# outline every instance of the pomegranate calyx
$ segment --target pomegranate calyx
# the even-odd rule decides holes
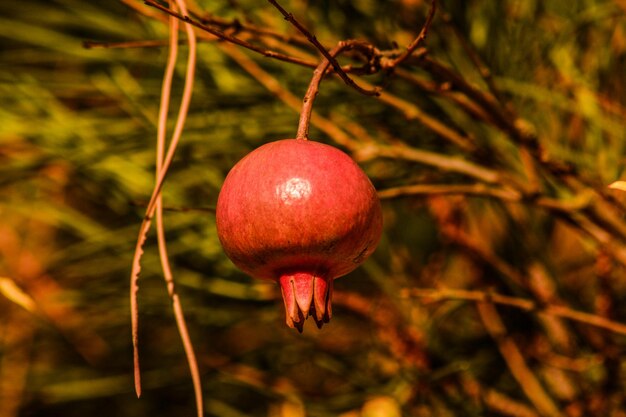
[[[280,275],[279,282],[285,306],[286,316],[286,323],[289,327],[298,329],[302,333],[304,322],[309,315],[313,317],[319,329],[324,323],[328,323],[332,315],[331,301],[332,297],[332,279],[314,274],[308,273],[298,272]]]

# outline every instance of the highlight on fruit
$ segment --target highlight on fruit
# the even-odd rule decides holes
[[[332,146],[304,139],[286,139],[265,144],[248,154],[233,167],[226,178],[218,198],[216,212],[218,236],[226,254],[241,270],[255,278],[273,280],[280,285],[285,307],[287,325],[301,332],[306,318],[312,316],[319,328],[332,317],[332,296],[333,280],[354,270],[374,252],[382,233],[382,212],[375,188],[365,173],[347,154]]]

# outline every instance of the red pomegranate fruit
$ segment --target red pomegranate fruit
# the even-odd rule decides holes
[[[373,253],[380,239],[382,228],[381,206],[375,190],[368,177],[347,154],[329,145],[302,139],[286,139],[265,144],[247,155],[234,166],[227,176],[218,198],[216,213],[218,235],[226,254],[243,271],[256,278],[274,280],[280,284],[285,305],[287,325],[301,331],[305,319],[311,314],[319,327],[330,320],[332,314],[331,305],[333,280],[352,271]]]

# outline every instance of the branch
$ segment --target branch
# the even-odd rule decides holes
[[[178,206],[163,206],[162,208],[164,212],[182,212],[180,213],[193,212],[213,213],[217,212],[215,206],[200,206],[196,207]],[[130,203],[132,206],[139,207],[147,207],[148,203],[144,201],[140,202],[135,201]]]
[[[282,86],[280,82],[238,49],[225,44],[218,44],[222,51],[236,62],[247,72],[269,91],[282,101],[289,107],[296,112],[300,112],[302,105],[300,99]],[[349,149],[353,150],[358,149],[359,145],[354,139],[340,128],[334,123],[313,111],[311,119],[312,124],[325,133],[337,143]]]
[[[511,373],[528,399],[530,400],[542,416],[551,417],[559,417],[563,416],[552,399],[548,394],[532,371],[527,365],[521,352],[513,339],[507,333],[507,331],[494,305],[488,302],[476,304],[486,330],[494,340]]]
[[[412,288],[402,290],[401,297],[416,297],[428,299],[437,302],[448,300],[457,300],[496,304],[503,305],[523,310],[523,311],[544,314],[567,319],[607,330],[616,334],[626,335],[626,324],[616,322],[600,316],[575,310],[561,305],[541,305],[532,300],[493,293],[459,289],[431,289]]]
[[[87,49],[104,48],[108,49],[119,48],[139,48],[162,47],[168,45],[168,41],[164,40],[145,40],[141,41],[132,41],[112,42],[90,41],[83,41],[83,48]],[[179,43],[183,43],[182,41]]]
[[[243,47],[268,57],[291,63],[309,67],[314,67],[317,65],[311,62],[265,49],[252,44],[246,41],[227,34],[222,31],[195,21],[188,16],[177,13],[164,7],[152,0],[145,0],[144,2],[146,5],[154,7],[184,22],[192,25],[221,39]]]
[[[518,399],[514,399],[500,392],[488,387],[483,386],[469,373],[464,373],[461,378],[460,382],[465,392],[476,401],[480,401],[488,408],[494,411],[499,415],[514,417],[540,417],[535,411],[525,404],[521,403]]]
[[[314,35],[309,32],[303,25],[298,22],[292,14],[288,12],[274,0],[267,0],[282,13],[286,20],[290,22],[294,26],[317,48],[333,67],[335,71],[347,85],[353,88],[364,95],[373,96],[379,96],[379,88],[375,88],[371,90],[366,90],[359,86],[349,77],[336,60],[317,39]]]
[[[261,37],[273,38],[286,43],[293,44],[304,47],[308,47],[311,45],[306,38],[301,36],[289,36],[267,28],[258,26],[236,19],[230,20],[211,15],[210,16],[191,13],[203,24],[208,24],[220,27],[222,30],[231,29],[236,32],[244,32]]]
[[[485,82],[491,93],[498,101],[504,107],[505,102],[493,79],[492,71],[484,63],[475,49],[457,27],[457,26],[452,23],[452,17],[447,13],[443,15],[443,21],[449,26],[469,58],[481,77]],[[505,113],[508,109],[504,108]]]
[[[163,217],[163,210],[162,195],[159,194],[156,204],[156,225],[159,255],[168,292],[170,297],[175,318],[187,360],[193,384],[196,403],[197,417],[203,417],[204,411],[200,374],[196,357],[191,339],[188,330],[180,299],[177,293],[167,249]],[[156,167],[156,179],[163,168],[167,131],[167,123],[171,93],[172,82],[176,64],[178,44],[178,20],[170,16],[170,50],[166,69],[163,79],[157,138]],[[195,33],[190,25],[185,25],[189,52],[183,97],[175,131],[171,143],[176,143],[181,136],[193,90],[193,85],[195,73],[196,49],[197,43]],[[186,12],[186,5],[184,0],[175,0],[181,11]]]
[[[390,62],[385,66],[388,68],[393,68],[399,65],[409,58],[425,39],[434,17],[436,11],[437,5],[437,0],[432,0],[431,7],[428,15],[426,21],[417,37],[408,45],[406,50],[399,56]]]
[[[475,184],[419,184],[394,187],[379,191],[379,199],[390,199],[399,197],[421,195],[447,195],[456,194],[495,198],[507,202],[526,202],[541,208],[561,214],[573,215],[585,209],[591,204],[593,195],[583,192],[570,200],[564,201],[538,195],[527,196],[518,190],[503,187],[499,188],[491,187],[481,183]],[[467,171],[468,166],[464,166],[465,170],[457,170],[455,171],[466,173],[478,178],[474,169]],[[443,168],[449,167],[451,162],[459,162],[452,157],[448,164],[439,166]],[[431,158],[436,155],[445,158],[442,154],[427,155],[432,162],[437,161]],[[418,150],[413,150],[419,152],[426,152]],[[471,164],[469,167],[474,168]]]
[[[401,186],[385,189],[378,192],[379,199],[390,199],[403,196],[422,195],[440,195],[459,194],[477,196],[490,197],[508,201],[516,202],[521,200],[521,195],[515,191],[498,188],[489,187],[481,183],[476,184],[422,184]]]
[[[296,138],[299,139],[308,139],[309,126],[313,107],[313,103],[318,93],[320,83],[330,64],[330,61],[325,57],[320,63],[315,70],[304,98]],[[329,52],[329,56],[333,58],[343,51],[353,48],[353,43],[349,41],[340,41],[338,45]]]
[[[318,93],[321,81],[330,63],[329,59],[324,58],[315,70],[304,98],[297,132],[296,139],[301,139],[308,140],[308,135],[309,127],[314,101]],[[329,54],[333,57],[337,55],[343,48],[343,44],[340,42]]]
[[[499,173],[495,171],[473,163],[459,157],[448,156],[433,152],[414,148],[401,144],[389,146],[369,144],[360,148],[356,157],[360,160],[367,160],[379,157],[399,159],[421,163],[427,165],[434,166],[444,171],[455,172],[463,174],[479,180],[486,183],[493,184],[499,183],[501,179]]]
[[[184,89],[177,120],[169,147],[165,154],[165,130],[171,90],[171,84],[177,52],[178,40],[178,29],[177,20],[171,17],[170,36],[170,52],[162,89],[162,96],[159,115],[159,129],[157,141],[157,164],[156,181],[146,213],[141,225],[133,259],[130,283],[131,327],[133,347],[135,389],[137,396],[141,396],[141,384],[138,345],[138,306],[137,302],[138,284],[143,248],[153,217],[156,212],[157,230],[159,241],[159,252],[174,311],[176,321],[187,358],[193,382],[197,412],[199,417],[203,416],[203,400],[198,366],[186,325],[180,301],[176,293],[165,246],[164,233],[162,222],[162,209],[161,192],[167,173],[172,161],[184,127],[193,90],[196,58],[196,40],[195,33],[189,24],[185,25],[189,49]],[[181,10],[186,11],[184,0],[175,0]]]
[[[429,115],[414,104],[407,101],[386,91],[380,94],[378,98],[381,101],[401,111],[407,120],[417,120],[427,128],[443,138],[456,145],[463,150],[469,152],[474,152],[477,147],[473,139],[457,131],[434,117]]]

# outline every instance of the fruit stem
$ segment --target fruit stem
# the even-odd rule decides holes
[[[315,69],[308,88],[303,100],[303,104],[300,117],[296,139],[308,140],[308,134],[311,116],[312,115],[313,103],[318,93],[321,81],[327,70],[330,65],[330,62],[325,56],[320,63]],[[343,41],[340,41],[335,48],[329,51],[329,56],[334,57],[348,47],[347,43]]]

